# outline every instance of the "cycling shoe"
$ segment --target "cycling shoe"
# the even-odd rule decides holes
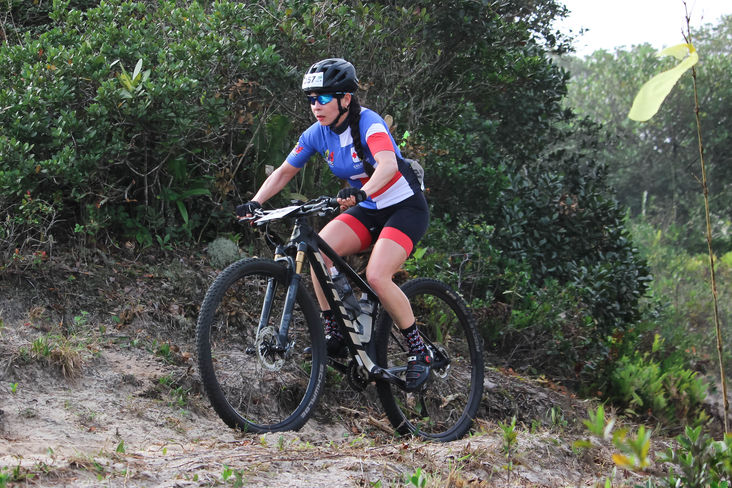
[[[421,388],[425,383],[429,377],[433,360],[431,354],[427,353],[421,353],[409,357],[407,361],[407,366],[405,382],[405,387],[406,391],[415,391]]]

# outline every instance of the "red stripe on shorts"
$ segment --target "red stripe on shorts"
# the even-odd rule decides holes
[[[384,238],[394,241],[405,249],[407,256],[409,256],[412,250],[413,246],[412,239],[403,232],[395,228],[391,227],[384,227],[382,231],[379,236],[379,239]]]
[[[341,221],[350,227],[356,234],[360,240],[361,244],[361,251],[369,247],[371,243],[371,235],[367,228],[356,218],[351,215],[346,213],[343,213],[338,215],[335,219]]]

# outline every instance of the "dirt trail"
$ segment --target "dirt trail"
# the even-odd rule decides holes
[[[411,438],[395,438],[370,388],[362,395],[344,384],[330,382],[317,413],[300,432],[262,435],[238,433],[227,428],[215,415],[204,396],[194,364],[192,331],[198,304],[215,272],[202,259],[172,258],[162,264],[103,256],[80,262],[67,259],[42,263],[42,269],[0,274],[0,487],[5,479],[9,486],[131,486],[150,487],[219,486],[318,487],[366,486],[413,486],[408,479],[421,473],[426,486],[591,486],[612,471],[610,450],[597,448],[582,456],[572,453],[571,444],[583,434],[580,420],[586,416],[585,403],[516,376],[488,370],[480,418],[471,437],[447,444],[430,444]],[[509,470],[500,423],[515,415],[519,421],[517,442]]]

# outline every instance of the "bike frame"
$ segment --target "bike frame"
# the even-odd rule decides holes
[[[346,343],[351,354],[357,363],[376,379],[383,379],[403,387],[405,382],[393,373],[405,368],[394,368],[394,372],[376,365],[367,350],[368,344],[362,343],[358,335],[355,322],[350,319],[327,269],[323,254],[331,260],[339,271],[345,273],[349,280],[368,295],[370,299],[378,302],[378,297],[368,283],[359,276],[314,230],[305,217],[298,217],[295,222],[291,236],[286,244],[277,246],[275,253],[275,261],[285,263],[291,274],[288,278],[288,289],[285,301],[285,308],[279,330],[278,346],[283,352],[288,349],[287,336],[295,300],[302,277],[304,263],[307,258],[331,308],[337,321],[344,325],[347,333]],[[274,283],[270,280],[260,322],[260,331],[265,325],[269,316],[271,301],[274,291]],[[295,259],[290,255],[295,249]]]

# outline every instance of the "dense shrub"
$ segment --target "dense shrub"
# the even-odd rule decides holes
[[[561,107],[568,76],[546,55],[565,51],[566,43],[552,32],[550,23],[565,10],[554,0],[491,3],[465,0],[374,3],[299,1],[215,2],[208,4],[175,1],[141,2],[110,0],[80,10],[69,0],[57,0],[46,21],[14,31],[18,41],[0,45],[0,59],[10,75],[0,80],[0,213],[4,221],[0,238],[6,258],[17,247],[35,250],[38,243],[81,236],[89,243],[115,245],[124,238],[143,245],[191,242],[224,230],[234,204],[252,194],[270,167],[280,164],[298,132],[313,121],[298,89],[301,73],[310,63],[325,56],[346,56],[359,68],[362,104],[394,118],[394,136],[425,164],[434,224],[410,265],[418,274],[439,276],[456,285],[475,305],[490,341],[501,351],[524,351],[510,360],[574,377],[575,371],[597,372],[608,356],[608,337],[627,328],[636,318],[646,273],[624,230],[623,215],[604,182],[604,171],[593,156],[593,129]],[[334,191],[338,183],[317,162],[303,170],[277,203],[293,194],[307,196]]]
[[[288,75],[273,47],[258,45],[247,28],[250,12],[243,4],[217,3],[208,11],[194,3],[184,9],[171,2],[162,2],[155,8],[143,3],[115,1],[83,12],[68,8],[69,3],[56,2],[53,27],[36,38],[26,33],[22,43],[0,47],[0,54],[10,74],[0,81],[0,122],[4,128],[0,141],[0,206],[4,214],[15,214],[19,196],[28,193],[51,200],[60,220],[72,227],[56,232],[68,236],[71,229],[95,235],[114,227],[116,235],[136,237],[140,244],[151,244],[154,233],[183,240],[200,235],[210,217],[229,210],[220,205],[236,187],[232,184],[242,171],[252,174],[265,168],[240,165],[253,133],[260,123],[266,123],[266,108],[275,98],[260,88],[256,80],[266,76],[285,80]]]
[[[149,245],[154,233],[184,239],[203,234],[210,219],[226,209],[226,195],[239,190],[246,195],[262,182],[266,166],[279,164],[297,132],[311,121],[297,89],[302,69],[325,54],[350,58],[360,69],[365,105],[393,115],[397,126],[448,122],[469,100],[480,101],[481,111],[510,111],[511,98],[532,105],[528,119],[544,112],[546,77],[538,75],[545,66],[535,39],[543,39],[548,49],[566,49],[549,30],[552,17],[564,11],[554,0],[532,2],[533,7],[512,4],[490,5],[461,0],[387,5],[346,2],[335,8],[325,8],[318,2],[216,2],[204,8],[196,2],[128,2],[117,0],[100,3],[65,0],[45,5],[33,18],[13,1],[17,42],[3,44],[0,54],[11,75],[0,83],[0,99],[11,108],[0,115],[9,128],[0,144],[3,157],[0,187],[13,189],[0,203],[3,213],[14,213],[19,195],[27,191],[47,199],[53,188],[60,221],[79,223],[83,233],[95,238],[111,229]],[[302,173],[292,189],[313,192],[333,184],[317,166]],[[138,60],[142,60],[141,77],[125,81],[125,71],[132,76]],[[530,125],[526,126],[513,140],[529,140]],[[550,125],[552,117],[539,115],[543,125]],[[70,227],[56,233],[69,236]],[[380,52],[378,64],[373,59],[374,51]],[[463,16],[446,15],[461,10]]]
[[[21,43],[25,33],[37,35],[47,30],[52,23],[51,14],[53,10],[53,1],[4,0],[0,8],[0,40],[13,44]],[[99,4],[99,0],[70,0],[64,7],[79,10],[85,10]]]

